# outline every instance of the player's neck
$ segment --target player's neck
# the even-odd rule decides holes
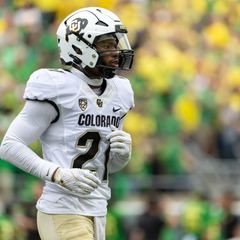
[[[92,79],[87,76],[82,72],[79,70],[75,68],[71,68],[70,71],[75,75],[79,77],[89,85],[92,87],[90,88],[96,88],[101,87],[101,86],[103,82],[103,78],[100,78]]]

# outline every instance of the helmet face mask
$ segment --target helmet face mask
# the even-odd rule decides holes
[[[115,75],[116,70],[128,70],[131,68],[134,55],[127,38],[127,31],[117,16],[108,10],[101,8],[90,7],[81,9],[73,13],[64,19],[57,30],[58,44],[60,51],[60,56],[61,62],[65,65],[78,65],[81,69],[98,68],[104,77],[109,78]],[[96,47],[97,43],[100,39],[104,40],[104,36],[115,38],[117,44],[116,49],[98,50]],[[103,60],[106,55],[117,54],[119,59],[118,62],[118,66],[106,65]],[[111,72],[110,76],[101,72]]]
[[[115,38],[116,44],[116,45],[115,49],[99,50],[97,50],[97,52],[99,56],[99,60],[103,57],[107,55],[114,54],[114,53],[118,55],[118,67],[115,67],[116,70],[129,70],[131,69],[134,53],[129,44],[127,37],[125,33],[115,33],[113,34],[107,34],[107,37],[108,36],[112,36],[112,38]],[[108,66],[104,66],[98,63],[95,65],[98,66],[109,68],[113,68],[114,67]],[[102,35],[103,37],[106,36],[106,35]]]

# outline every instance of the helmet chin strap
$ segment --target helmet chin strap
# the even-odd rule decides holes
[[[108,66],[103,66],[105,65],[104,62],[103,62],[101,57],[100,56],[96,65],[96,67],[99,71],[102,77],[106,79],[108,79],[113,78],[116,74],[116,69],[110,68],[106,67]]]
[[[114,69],[106,68],[102,67],[98,67],[99,70],[103,78],[110,79],[108,78],[113,78],[116,74],[116,70]]]
[[[100,65],[101,63],[101,59],[98,64],[97,64],[95,68],[97,68],[99,72],[99,76],[98,76],[101,81],[102,79],[103,78],[108,79],[113,78],[116,74],[116,69],[108,68],[107,66],[105,67]],[[96,80],[97,76],[89,70],[91,69],[87,67],[83,67],[81,62],[78,58],[74,58],[72,65],[73,68],[77,69],[82,72],[88,77],[91,79],[92,79]],[[99,64],[100,66],[97,65]]]

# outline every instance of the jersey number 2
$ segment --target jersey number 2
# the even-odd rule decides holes
[[[77,141],[77,148],[82,148],[86,149],[86,152],[82,154],[80,154],[74,159],[73,164],[73,168],[83,168],[83,165],[87,162],[95,158],[98,152],[99,152],[99,148],[101,140],[102,140],[100,135],[99,132],[87,132],[81,136]],[[107,169],[107,165],[109,158],[109,154],[110,148],[109,146],[105,153],[104,170],[103,176],[103,180],[107,180],[107,175],[108,171]]]

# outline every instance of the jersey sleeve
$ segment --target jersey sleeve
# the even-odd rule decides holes
[[[129,80],[126,78],[121,77],[117,77],[116,81],[115,82],[117,86],[118,90],[119,98],[120,98],[125,109],[126,113],[133,108],[134,108],[135,105],[134,100],[134,93],[131,85]]]
[[[50,75],[46,69],[41,69],[32,73],[27,83],[23,97],[24,99],[35,100],[43,101],[44,100],[53,100],[56,98],[57,94],[57,87],[55,83],[54,79],[52,79]]]
[[[77,93],[76,89],[78,89],[77,85],[76,80],[69,75],[66,71],[59,69],[39,69],[32,74],[29,79],[26,86],[23,98],[27,100],[35,100],[44,101],[48,100],[49,102],[54,103],[59,107],[72,108],[74,103],[74,99],[77,97]]]

